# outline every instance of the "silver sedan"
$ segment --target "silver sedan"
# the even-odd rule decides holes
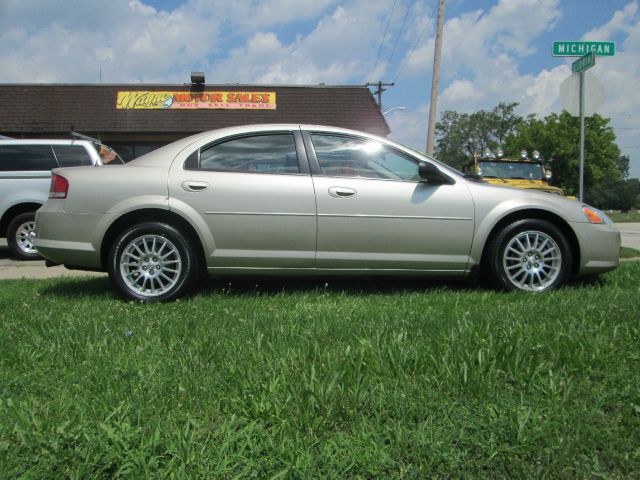
[[[108,271],[114,289],[124,298],[150,302],[176,299],[191,291],[203,271],[213,275],[363,275],[462,276],[481,277],[506,290],[541,291],[556,288],[573,275],[595,275],[614,269],[619,263],[620,233],[603,213],[579,202],[554,195],[487,184],[391,141],[357,131],[310,125],[262,125],[222,129],[187,137],[123,165],[104,170],[72,168],[54,170],[48,202],[37,212],[37,249],[50,263],[63,264],[70,268]]]

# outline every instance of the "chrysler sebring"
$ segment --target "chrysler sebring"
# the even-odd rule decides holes
[[[551,194],[492,185],[463,174],[435,160],[386,139],[351,130],[311,125],[256,125],[215,130],[188,137],[154,151],[127,164],[108,169],[67,168],[54,170],[48,202],[37,212],[35,246],[50,264],[65,264],[68,268],[107,271],[114,289],[124,298],[150,302],[176,299],[189,292],[204,271],[212,275],[361,275],[466,276],[486,279],[499,288],[509,290],[542,291],[558,287],[571,276],[600,274],[618,266],[620,234],[605,214],[580,202]]]

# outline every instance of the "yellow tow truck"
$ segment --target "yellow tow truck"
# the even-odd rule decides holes
[[[552,174],[550,166],[543,162],[537,149],[530,158],[526,150],[522,150],[519,158],[504,157],[502,150],[498,149],[495,154],[486,148],[482,154],[476,153],[472,162],[466,165],[464,169],[467,173],[476,174],[489,183],[505,186],[543,191],[560,195],[564,195],[562,189],[549,185]]]

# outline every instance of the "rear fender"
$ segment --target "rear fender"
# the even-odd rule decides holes
[[[213,233],[202,216],[192,207],[183,201],[174,198],[170,198],[169,203],[169,210],[179,215],[187,221],[189,222],[196,232],[203,246],[206,261],[207,261],[216,248]]]

